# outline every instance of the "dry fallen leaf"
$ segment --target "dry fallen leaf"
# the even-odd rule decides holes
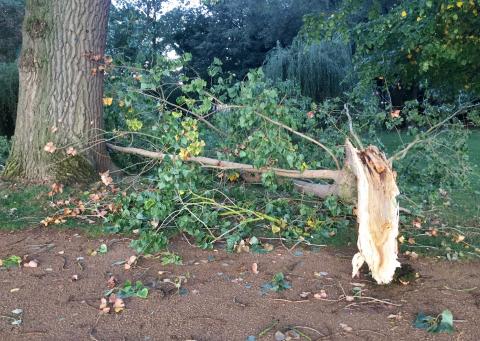
[[[71,147],[69,147],[66,152],[67,155],[72,156],[76,156],[77,154],[77,150],[75,148]]]
[[[261,244],[263,245],[264,250],[269,251],[267,252],[273,251],[274,247],[272,244],[266,243]]]
[[[109,170],[106,171],[102,173],[99,173],[99,174],[101,177],[101,181],[103,182],[105,186],[108,186],[112,184],[113,183],[113,179],[111,178],[109,174]]]
[[[308,298],[308,296],[312,293],[310,292],[302,292],[301,294],[300,292],[300,297],[303,298]]]
[[[44,147],[44,151],[51,153],[54,153],[56,150],[56,148],[54,144],[52,143],[54,142],[48,142]]]
[[[257,263],[253,263],[252,266],[252,271],[254,274],[258,274],[259,273],[258,268],[258,267]]]
[[[411,259],[414,260],[418,259],[418,257],[419,257],[417,253],[413,251],[406,251],[404,254]]]
[[[99,308],[102,314],[103,313],[108,313],[110,311],[110,307],[108,307],[107,300],[105,298],[101,298],[101,303]]]
[[[132,264],[136,262],[137,258],[136,256],[132,255],[127,261],[125,265],[124,266],[125,270],[129,270],[130,269]]]
[[[36,260],[32,260],[27,263],[24,263],[23,266],[29,268],[34,268],[38,267],[38,261]]]
[[[112,105],[113,99],[114,98],[108,97],[104,98],[103,99],[103,104],[104,106],[108,106]]]
[[[456,239],[455,237],[455,242],[458,243],[462,242],[466,237],[463,235],[457,235]]]
[[[124,310],[125,306],[124,301],[120,298],[116,298],[113,306],[116,313],[118,313]]]
[[[14,288],[9,291],[12,293],[17,292],[21,289],[19,288]]]
[[[326,299],[328,296],[325,290],[321,289],[319,293],[314,294],[314,298],[319,299]]]
[[[413,219],[412,224],[415,228],[419,229],[423,226],[422,225],[421,221],[418,218],[414,220]]]
[[[99,194],[93,193],[89,195],[89,199],[92,201],[96,202],[100,200],[101,198],[101,196]]]
[[[107,287],[110,289],[116,288],[115,287],[117,283],[117,281],[115,277],[113,276],[111,276],[107,282]]]

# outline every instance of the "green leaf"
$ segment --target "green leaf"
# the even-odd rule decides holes
[[[6,269],[19,266],[21,262],[21,258],[19,256],[13,255],[8,257],[1,262],[2,266],[3,267],[8,268]]]
[[[97,252],[100,254],[106,254],[108,252],[108,248],[106,244],[101,244],[98,249]]]
[[[148,288],[145,288],[145,287],[140,290],[136,292],[136,296],[140,298],[146,299],[148,295],[149,291],[148,292]]]
[[[450,310],[444,310],[441,314],[440,316],[441,320],[435,332],[439,333],[443,332],[450,333],[454,332],[453,319],[453,315]]]
[[[414,322],[414,326],[417,328],[426,330],[427,332],[434,333],[450,333],[454,332],[453,320],[453,316],[450,310],[444,310],[439,316],[435,317],[421,313],[423,312],[418,313]]]

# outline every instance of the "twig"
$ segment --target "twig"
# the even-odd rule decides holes
[[[261,337],[268,333],[268,332],[276,326],[279,322],[279,320],[273,320],[267,327],[258,334],[258,337]]]
[[[292,303],[298,303],[311,302],[308,300],[298,300],[294,301],[286,299],[282,299],[276,298],[277,299],[273,299],[273,301],[278,301]]]
[[[369,299],[372,301],[368,302],[364,302],[367,303],[376,302],[388,305],[397,306],[395,307],[400,307],[403,305],[394,303],[385,300],[381,300],[373,297],[361,296],[358,298],[363,299]]]
[[[474,104],[460,108],[451,115],[446,118],[442,121],[431,127],[423,135],[427,135],[443,125],[450,120],[456,116],[470,109],[480,106],[480,103]],[[409,143],[406,147],[395,154],[388,160],[391,162],[401,159],[405,157],[409,150],[419,143],[427,140],[425,139],[421,140],[420,135],[417,135],[413,141]]]
[[[324,334],[317,330],[313,328],[305,326],[295,326],[291,328],[300,329],[304,329],[309,330],[315,332],[320,335],[323,336],[324,336]]]
[[[338,170],[340,170],[341,169],[340,164],[338,160],[330,149],[318,141],[310,137],[291,128],[284,124],[274,120],[260,113],[256,112],[257,115],[274,124],[283,128],[288,131],[305,139],[319,146],[323,149],[331,156],[335,163]]]
[[[349,129],[352,136],[355,140],[360,148],[363,150],[364,148],[362,143],[358,136],[355,132],[353,128],[353,124],[352,119],[349,112],[348,105],[346,102],[344,105],[344,110],[347,116],[349,124]]]
[[[477,287],[467,288],[463,289],[459,289],[451,288],[445,285],[444,288],[448,290],[464,292],[472,291],[477,289]]]

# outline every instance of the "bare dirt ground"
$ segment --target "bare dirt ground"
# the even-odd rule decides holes
[[[125,239],[89,239],[79,231],[38,228],[19,232],[0,232],[0,259],[13,254],[23,257],[27,254],[40,262],[37,268],[11,268],[0,272],[0,340],[198,340],[248,340],[275,340],[274,333],[294,327],[305,335],[301,340],[480,340],[480,263],[470,262],[455,263],[423,258],[410,262],[421,277],[409,285],[395,284],[387,286],[377,286],[366,277],[352,280],[350,260],[355,250],[326,248],[316,252],[297,248],[291,251],[279,245],[269,254],[229,254],[221,250],[204,251],[190,246],[181,238],[174,243],[170,249],[183,257],[183,265],[162,266],[158,259],[142,259],[130,270],[113,263],[129,258],[133,253]],[[118,314],[99,314],[100,299],[107,288],[107,281],[113,273],[121,284],[126,280],[141,280],[150,290],[147,300],[136,297],[125,299],[126,309]],[[432,335],[413,327],[412,322],[419,311],[438,315],[443,309],[451,309],[455,319],[455,334]],[[283,272],[293,287],[285,291],[263,293],[261,288],[277,272]],[[349,302],[342,298],[343,289],[348,297],[356,285],[362,288],[362,298]],[[178,276],[189,277],[180,292],[171,284],[163,281],[167,278],[174,280]],[[18,308],[23,309],[20,326],[12,326],[11,311]],[[108,253],[89,256],[89,250],[96,249],[104,241],[108,246]],[[326,292],[322,301],[313,297],[322,290]],[[252,273],[253,262],[258,263],[259,274]],[[302,298],[302,292],[312,292],[308,297]],[[78,275],[78,280],[72,281],[72,275]]]

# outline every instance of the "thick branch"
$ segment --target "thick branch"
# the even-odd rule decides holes
[[[278,176],[291,178],[310,179],[331,179],[337,181],[343,177],[343,170],[306,170],[302,172],[301,171],[291,170],[269,167],[256,168],[252,165],[220,160],[206,157],[189,157],[184,161],[194,162],[199,164],[203,167],[227,170],[237,170],[252,173],[262,173],[273,172]],[[159,152],[155,152],[132,147],[123,147],[107,143],[107,147],[115,151],[124,153],[137,155],[155,159],[163,159],[168,156],[173,159],[179,158],[177,157],[179,156],[166,154]]]
[[[309,194],[316,196],[323,199],[331,195],[338,195],[339,191],[338,185],[334,184],[331,185],[327,184],[316,184],[298,180],[293,180],[294,188],[302,193]]]

